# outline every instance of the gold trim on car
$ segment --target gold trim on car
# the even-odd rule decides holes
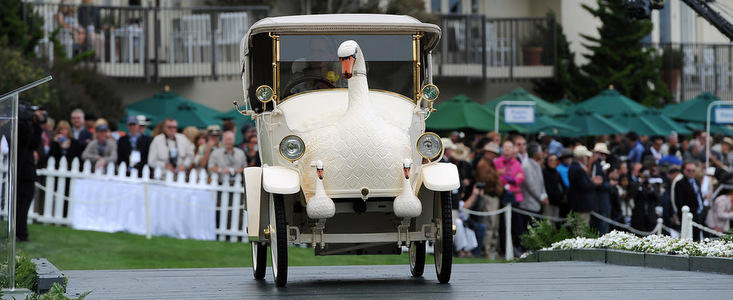
[[[299,136],[290,134],[292,135],[290,135],[283,137],[279,143],[278,148],[278,153],[285,159],[291,162],[297,161],[298,160],[303,157],[304,154],[306,150],[306,146],[304,141]],[[284,156],[282,150],[282,144],[288,137],[295,137],[302,141],[304,147],[302,152],[298,157],[294,159],[290,159]]]
[[[278,104],[279,104],[283,103],[289,99],[294,98],[292,97],[310,93],[326,91],[328,91],[349,90],[346,88],[331,88],[327,89],[321,89],[311,90],[305,91],[290,95],[283,99],[278,102]],[[370,89],[370,91],[375,92],[380,92],[397,96],[401,99],[402,99],[411,103],[412,104],[414,104],[413,100],[406,96],[402,94],[395,92],[385,90],[377,89]]]

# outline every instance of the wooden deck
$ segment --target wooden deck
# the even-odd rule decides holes
[[[232,299],[288,296],[298,298],[337,298],[354,297],[358,298],[471,299],[517,299],[729,299],[733,293],[733,276],[700,272],[672,271],[639,267],[629,267],[587,262],[549,262],[545,263],[519,263],[454,265],[453,275],[450,284],[437,284],[433,265],[426,266],[425,278],[410,278],[408,266],[356,266],[290,267],[288,286],[284,288],[275,288],[269,270],[265,280],[253,280],[250,268],[192,269],[63,271],[69,277],[68,296],[74,296],[85,291],[93,291],[87,299]]]

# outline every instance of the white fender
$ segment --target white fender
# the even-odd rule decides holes
[[[262,168],[258,167],[249,167],[244,169],[244,183],[247,208],[247,234],[251,240],[255,241],[259,239],[258,237],[260,220],[260,209],[259,211],[261,195],[261,190]]]
[[[440,162],[422,166],[421,172],[423,177],[423,183],[426,188],[433,191],[451,191],[460,187],[460,181],[456,165],[449,163],[444,163]]]
[[[294,194],[300,191],[300,177],[298,172],[294,170],[279,166],[266,166],[262,168],[262,185],[265,191],[275,194]]]

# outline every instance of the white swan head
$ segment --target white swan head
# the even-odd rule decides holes
[[[366,74],[366,67],[364,57],[362,52],[358,44],[353,40],[347,40],[342,43],[339,47],[337,52],[340,61],[342,65],[342,76],[347,79],[350,79],[353,75]]]

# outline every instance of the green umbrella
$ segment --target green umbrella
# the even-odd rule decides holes
[[[191,126],[199,128],[205,128],[209,125],[221,123],[216,117],[220,112],[207,106],[193,102],[172,92],[164,92],[131,104],[127,106],[127,110],[132,110],[152,117],[159,122],[167,118],[176,119],[180,128]]]
[[[527,132],[530,133],[540,133],[540,132],[552,135],[556,135],[561,132],[577,132],[576,128],[557,120],[544,116],[535,116],[535,123],[527,125]]]
[[[660,110],[654,108],[650,108],[643,112],[643,116],[654,124],[663,129],[670,134],[672,130],[673,131],[679,134],[686,135],[692,133],[687,127],[682,124],[678,123],[670,118],[664,115]]]
[[[554,105],[562,109],[566,109],[571,107],[575,105],[575,103],[570,100],[566,98],[563,98],[554,103]]]
[[[429,117],[426,121],[426,128],[436,131],[463,130],[470,130],[484,132],[492,131],[494,126],[494,113],[490,111],[464,95],[459,95],[449,100],[441,103],[435,106],[436,111],[431,113]],[[524,131],[523,127],[514,125],[501,123],[500,127],[500,131]]]
[[[602,135],[627,132],[629,130],[623,126],[596,113],[581,108],[575,110],[570,116],[562,120],[562,122],[576,128],[576,132],[561,130],[558,135],[574,137],[587,136],[598,136]]]
[[[522,88],[517,88],[485,104],[484,106],[491,111],[494,112],[497,105],[502,101],[508,100],[517,101],[531,101],[535,103],[535,111],[541,115],[548,116],[553,116],[562,113],[563,109],[532,94],[528,92]]]
[[[236,109],[232,109],[232,110],[222,113],[217,114],[216,117],[217,119],[226,120],[231,120],[235,123],[237,128],[236,133],[235,143],[240,145],[243,141],[243,137],[241,129],[245,124],[254,125],[254,121],[248,116],[243,115]]]
[[[711,134],[720,134],[728,136],[733,136],[733,130],[729,129],[726,125],[718,124],[712,124],[711,122],[710,129]],[[699,130],[704,131],[706,130],[705,123],[688,122],[684,124],[692,130]]]
[[[595,96],[574,106],[568,110],[568,114],[576,110],[582,109],[608,117],[622,113],[641,113],[648,108],[629,98],[622,95],[617,91],[613,89],[607,89]]]
[[[681,102],[681,103],[669,105],[662,110],[664,114],[676,120],[688,121],[700,123],[705,123],[707,119],[707,111],[708,105],[715,101],[719,101],[721,99],[707,91],[691,99]],[[711,116],[712,118],[712,111]]]
[[[629,113],[622,113],[617,115],[616,115],[610,119],[618,124],[622,124],[640,135],[651,136],[659,135],[660,136],[664,135],[669,134],[669,130],[666,130],[659,125],[661,124],[655,124],[655,122],[646,117],[648,116],[643,114]]]

